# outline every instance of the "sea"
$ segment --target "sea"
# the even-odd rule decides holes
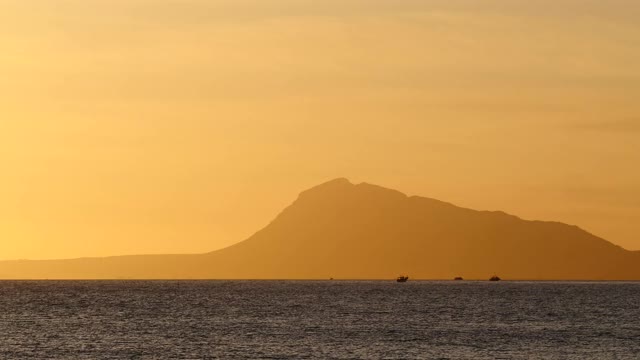
[[[391,281],[326,281],[0,281],[0,359],[640,359],[640,282],[566,282],[410,281],[406,283]]]

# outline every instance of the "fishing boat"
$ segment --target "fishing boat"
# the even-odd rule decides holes
[[[457,281],[463,281],[464,280],[463,277],[455,277],[454,280]]]
[[[492,276],[489,280],[490,281],[501,281],[501,278],[496,275]]]
[[[407,276],[400,276],[397,278],[397,282],[402,283],[404,283],[408,281],[409,279],[409,277]]]

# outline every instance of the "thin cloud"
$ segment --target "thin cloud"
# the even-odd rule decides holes
[[[640,133],[640,117],[638,118],[631,118],[615,120],[604,121],[590,122],[586,122],[574,124],[573,128],[574,128],[586,131],[613,132],[611,133]]]

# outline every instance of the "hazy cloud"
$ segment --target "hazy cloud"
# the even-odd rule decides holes
[[[636,117],[634,118],[630,118],[614,120],[600,121],[593,121],[577,123],[571,127],[586,131],[612,132],[621,133],[640,133],[640,117]]]

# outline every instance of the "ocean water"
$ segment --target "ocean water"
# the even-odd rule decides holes
[[[203,359],[207,358],[238,359],[370,359],[521,359],[544,358],[575,359],[640,359],[640,282],[443,282],[411,281],[402,285],[391,281],[131,281],[48,282],[0,282],[0,358],[142,359]]]

